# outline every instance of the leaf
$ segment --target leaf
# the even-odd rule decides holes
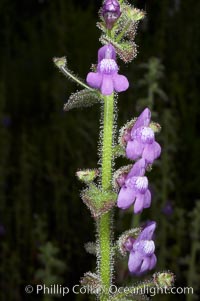
[[[97,169],[86,169],[84,170],[80,170],[76,172],[76,175],[79,180],[87,184],[88,183],[92,182],[99,174],[99,170]]]
[[[100,93],[97,92],[99,91],[93,90],[95,91],[91,91],[87,89],[83,89],[83,90],[77,92],[71,95],[68,101],[64,106],[64,111],[68,111],[75,108],[84,107],[88,107],[93,105],[99,102],[101,99]]]
[[[130,62],[136,57],[137,53],[137,48],[136,44],[132,41],[126,41],[118,43],[118,42],[111,38],[105,35],[102,35],[100,39],[103,45],[108,43],[112,44],[120,58],[126,63]]]
[[[81,196],[83,201],[87,206],[90,210],[93,217],[96,218],[100,217],[102,215],[107,212],[112,208],[115,206],[117,195],[116,193],[110,190],[111,191],[105,191],[97,187],[97,186],[93,184],[91,185],[90,185],[88,189],[86,189],[83,191]]]
[[[86,272],[83,277],[82,277],[80,281],[81,285],[92,288],[93,290],[97,290],[101,288],[101,282],[97,274],[90,272]]]

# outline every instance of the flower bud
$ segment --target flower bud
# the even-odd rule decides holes
[[[108,29],[112,29],[113,26],[116,21],[117,21],[121,14],[120,7],[120,5],[118,1],[116,0],[105,0],[105,1],[102,8],[102,14],[106,24],[106,26]]]
[[[62,57],[58,58],[56,57],[52,59],[54,60],[53,61],[55,65],[59,68],[61,68],[65,67],[67,62],[66,57]]]
[[[175,278],[175,276],[172,272],[168,271],[170,272],[163,272],[155,273],[153,276],[154,281],[157,286],[162,287],[169,288],[173,286]]]

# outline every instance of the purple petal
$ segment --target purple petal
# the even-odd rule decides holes
[[[149,189],[148,189],[145,194],[144,197],[144,208],[149,208],[151,204],[151,193]]]
[[[152,164],[154,160],[158,158],[159,157],[161,153],[161,149],[160,145],[156,142],[151,143],[153,144],[146,144],[144,148],[144,150],[142,156],[145,160],[146,158],[147,163],[148,163]]]
[[[130,272],[133,273],[137,273],[141,270],[140,269],[142,262],[142,257],[140,253],[136,252],[130,252],[128,263],[128,267]]]
[[[102,59],[106,58],[110,58],[116,60],[116,54],[115,49],[111,44],[107,44],[109,45],[106,45],[100,48],[98,52],[98,63],[100,63]]]
[[[149,270],[152,270],[155,266],[157,262],[157,258],[156,258],[155,254],[152,254],[151,258],[150,256],[150,261]]]
[[[114,89],[113,84],[112,76],[110,75],[108,75],[104,74],[103,77],[101,87],[101,91],[103,95],[110,95],[112,94]]]
[[[117,205],[119,208],[126,209],[130,207],[133,203],[135,198],[135,193],[133,189],[128,188],[124,186],[124,187],[121,188],[119,193],[117,201]]]
[[[144,148],[143,144],[140,143],[136,140],[132,141],[128,141],[126,149],[126,154],[127,158],[134,160],[138,159],[141,156],[144,149]]]
[[[116,73],[116,74],[113,75],[114,90],[117,92],[127,91],[126,90],[128,89],[129,85],[129,83],[126,77],[122,75],[120,75]]]
[[[134,213],[137,214],[141,213],[143,211],[144,205],[144,195],[142,194],[138,194],[135,201],[134,206]]]
[[[132,132],[131,130],[131,137],[132,139],[136,139],[142,143],[147,144],[152,144],[155,140],[155,135],[153,131],[150,127],[140,127],[135,130],[135,128]]]
[[[146,226],[140,234],[138,238],[136,239],[139,240],[151,240],[153,236],[156,226],[156,222],[152,221],[153,222],[148,222],[148,224]]]
[[[146,164],[145,160],[142,158],[135,163],[127,176],[127,179],[134,176],[144,176],[145,172]]]
[[[133,130],[135,130],[140,127],[145,126],[149,126],[151,118],[151,112],[147,107],[139,116],[136,121],[133,127]]]
[[[137,239],[133,245],[133,251],[137,251],[138,252],[143,256],[151,256],[155,251],[155,245],[153,240],[141,240],[137,241]]]
[[[101,87],[102,79],[102,75],[99,73],[89,72],[91,73],[88,73],[86,80],[86,81],[88,84],[90,86],[94,88],[99,89]]]
[[[150,263],[151,261],[149,257],[144,257],[140,270],[141,273],[144,273],[149,270]]]

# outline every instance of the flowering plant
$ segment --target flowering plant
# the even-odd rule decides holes
[[[81,280],[81,284],[92,287],[98,300],[102,301],[115,300],[135,300],[136,297],[134,293],[138,285],[132,286],[127,290],[114,293],[109,289],[113,282],[114,266],[114,259],[118,251],[123,255],[129,254],[128,266],[130,273],[139,276],[155,268],[157,259],[155,254],[154,233],[156,226],[156,221],[150,221],[143,227],[128,230],[120,236],[116,243],[113,239],[113,210],[115,206],[124,210],[134,205],[134,214],[139,214],[151,205],[151,194],[147,177],[145,174],[153,163],[161,154],[161,148],[155,139],[155,133],[158,132],[159,126],[151,121],[151,111],[146,107],[139,117],[128,122],[120,131],[118,145],[114,139],[115,135],[114,130],[116,99],[117,94],[127,90],[129,86],[128,79],[123,75],[119,74],[119,67],[117,63],[117,55],[125,62],[131,62],[136,55],[136,47],[134,39],[138,23],[144,16],[144,12],[130,5],[127,1],[119,0],[105,0],[99,13],[101,21],[96,24],[102,31],[100,40],[103,45],[98,52],[98,65],[87,75],[86,83],[75,76],[67,67],[66,58],[54,58],[56,66],[67,76],[85,88],[71,95],[64,107],[65,111],[81,106],[88,106],[94,103],[99,102],[103,108],[102,132],[100,136],[101,147],[100,167],[95,170],[81,170],[77,172],[77,177],[87,185],[80,195],[96,222],[96,242],[87,245],[87,251],[95,253],[97,260],[96,273],[87,272]],[[149,287],[158,286],[173,285],[173,275],[168,272],[154,274],[150,280],[139,285]],[[119,154],[134,162],[133,165],[124,166],[115,171],[113,166],[114,160]]]

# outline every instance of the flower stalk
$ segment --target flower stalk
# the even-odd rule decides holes
[[[129,291],[114,293],[110,290],[113,278],[114,262],[114,256],[117,251],[125,257],[129,252],[128,269],[132,275],[140,276],[156,267],[157,258],[155,254],[154,233],[156,226],[156,222],[150,220],[145,226],[128,230],[121,235],[117,243],[113,241],[113,229],[112,224],[113,208],[116,204],[118,208],[125,210],[132,206],[135,214],[141,214],[143,210],[151,207],[151,192],[148,186],[149,182],[146,173],[154,162],[161,154],[161,146],[157,143],[155,135],[159,130],[159,125],[151,121],[151,111],[146,107],[138,118],[134,118],[124,126],[120,132],[118,145],[114,145],[115,95],[128,89],[129,83],[127,77],[119,73],[120,69],[117,60],[117,54],[125,62],[129,62],[134,58],[136,53],[134,39],[137,22],[144,17],[144,13],[121,0],[105,0],[100,11],[101,22],[99,27],[102,31],[101,41],[103,45],[98,51],[98,61],[96,67],[86,75],[86,84],[75,76],[67,69],[65,57],[59,58],[54,58],[54,62],[61,72],[85,89],[71,95],[67,103],[64,107],[65,111],[78,107],[89,106],[97,102],[103,103],[102,135],[100,135],[101,149],[101,167],[95,170],[87,169],[78,171],[77,176],[86,186],[80,196],[89,210],[96,223],[97,229],[97,238],[96,245],[89,243],[89,252],[97,256],[97,273],[87,272],[81,280],[81,285],[90,285],[95,291],[94,293],[99,301],[128,300],[129,296],[134,297],[135,289],[171,284],[174,275],[167,273],[154,274],[152,281],[147,281],[133,287]],[[123,166],[117,170],[113,170],[113,160],[120,155],[131,160],[132,164]],[[139,217],[135,219],[134,226],[139,224]]]
[[[108,96],[104,96],[104,104],[103,127],[103,135],[102,158],[102,180],[101,178],[102,185],[102,189],[109,190],[111,186],[112,172],[112,156],[113,134],[114,112],[114,94]],[[112,213],[111,211],[99,217],[98,226],[99,250],[100,255],[99,270],[101,281],[103,287],[108,288],[104,291],[108,291],[108,289],[111,284],[112,265],[113,261],[111,257],[112,257],[111,224],[111,217]],[[108,299],[107,293],[105,293],[100,296],[100,301],[107,301]]]

